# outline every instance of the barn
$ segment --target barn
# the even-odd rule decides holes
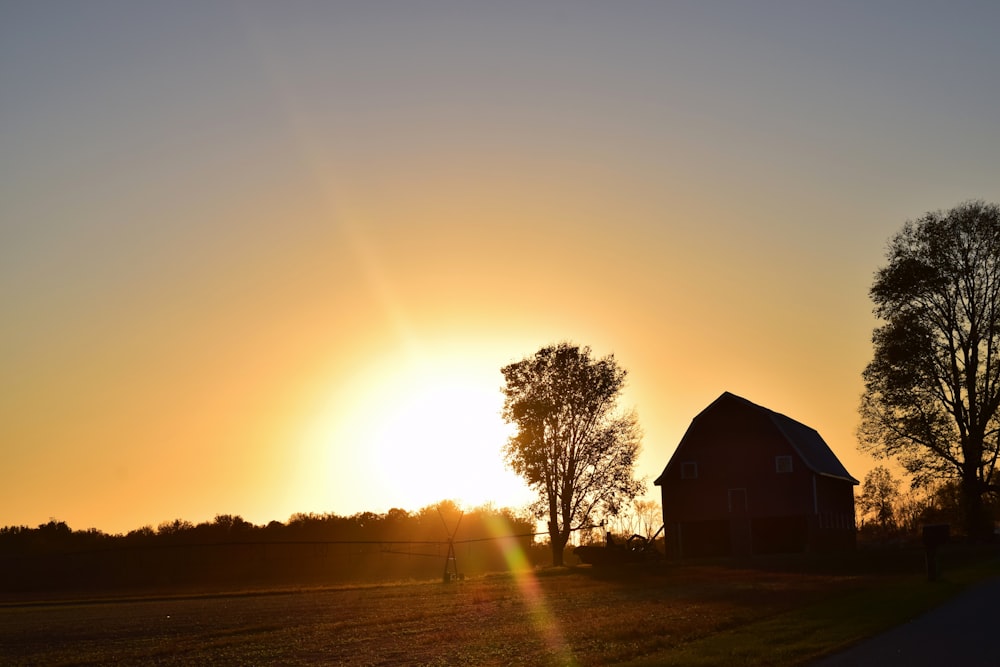
[[[790,418],[726,391],[694,418],[669,462],[653,484],[660,486],[667,554],[672,558],[685,558],[841,550],[855,547],[854,487],[859,481],[850,475],[816,430]]]

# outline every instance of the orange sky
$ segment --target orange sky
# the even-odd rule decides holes
[[[527,496],[501,464],[500,367],[552,342],[571,340],[615,357],[630,372],[625,407],[636,407],[645,436],[639,474],[655,479],[694,415],[727,390],[815,427],[859,480],[874,462],[856,452],[857,406],[873,325],[867,291],[888,239],[907,219],[972,198],[1000,201],[996,87],[996,8],[917,10],[741,5],[537,3],[489,8],[434,1],[393,6],[230,3],[179,7],[37,2],[0,7],[0,347],[0,525],[36,525],[53,518],[114,533],[178,518],[199,522],[227,512],[261,524],[303,512],[415,509],[443,498],[520,505]]]

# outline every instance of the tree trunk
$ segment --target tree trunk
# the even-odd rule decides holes
[[[988,539],[992,530],[992,522],[987,515],[983,501],[981,486],[977,476],[974,471],[965,471],[960,486],[961,518],[965,532],[971,539]]]
[[[552,563],[554,567],[561,567],[564,563],[564,552],[565,546],[568,541],[568,531],[564,532],[560,531],[556,522],[550,519],[549,524],[550,545],[552,550]]]

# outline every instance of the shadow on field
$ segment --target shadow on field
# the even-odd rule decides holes
[[[851,552],[816,554],[796,554],[768,555],[740,558],[713,558],[607,565],[576,565],[566,569],[604,581],[624,581],[648,578],[669,578],[681,572],[701,571],[705,570],[729,573],[726,578],[739,571],[752,578],[754,572],[855,577],[862,576],[926,575],[928,565],[926,552],[922,547],[911,545],[897,546],[861,549]],[[937,550],[936,566],[944,573],[977,563],[1000,557],[1000,544],[982,544],[955,542]]]

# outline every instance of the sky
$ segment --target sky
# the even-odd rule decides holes
[[[867,293],[890,238],[908,220],[973,199],[1000,202],[1000,6],[993,2],[465,2],[412,0],[392,2],[2,2],[0,21],[0,525],[37,525],[56,518],[75,528],[122,532],[179,518],[197,523],[227,513],[260,524],[302,513],[414,510],[444,499],[517,507],[532,497],[502,462],[501,368],[553,342],[572,341],[614,358],[630,373],[621,406],[636,409],[645,439],[636,472],[652,485],[694,416],[727,390],[814,427],[858,480],[877,463],[857,450],[858,405],[875,321]]]

